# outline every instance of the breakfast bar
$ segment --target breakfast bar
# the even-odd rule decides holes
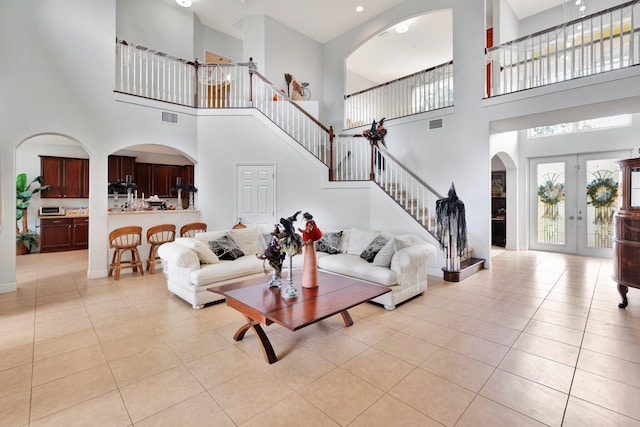
[[[115,229],[135,225],[143,228],[142,243],[138,248],[142,263],[145,264],[149,254],[150,246],[146,240],[146,232],[150,227],[161,224],[174,224],[176,227],[176,237],[179,237],[178,233],[181,227],[185,224],[200,221],[201,214],[199,210],[143,210],[141,211],[109,212],[108,217],[108,233]],[[108,259],[111,260],[112,252],[114,251],[110,250]]]

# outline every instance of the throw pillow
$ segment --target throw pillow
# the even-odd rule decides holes
[[[325,252],[331,254],[335,254],[339,253],[339,246],[343,231],[337,232],[330,232],[324,233],[320,240],[315,243],[315,247],[316,251],[321,252]]]
[[[395,238],[391,237],[385,245],[375,256],[373,260],[373,264],[377,266],[387,267],[388,268],[390,267],[392,258],[396,250]]]
[[[233,238],[230,235],[226,234],[225,235],[213,241],[210,241],[209,244],[212,250],[219,259],[224,260],[234,260],[243,256],[244,256],[244,252],[240,248]]]
[[[175,243],[183,247],[190,249],[196,253],[201,264],[214,264],[220,261],[216,255],[207,244],[199,240],[192,238],[176,238]]]
[[[262,238],[256,227],[249,227],[242,229],[231,229],[228,234],[233,239],[244,254],[254,254],[259,253],[264,250],[263,245],[260,241]]]
[[[369,230],[366,230],[355,228],[350,229],[349,242],[346,253],[359,256],[375,238],[378,234],[378,232]]]
[[[371,263],[380,250],[387,244],[388,240],[385,236],[379,235],[364,249],[360,255],[360,257],[364,259],[368,262]]]

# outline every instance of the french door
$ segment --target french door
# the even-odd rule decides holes
[[[628,157],[629,152],[623,151],[540,158],[530,159],[530,234],[529,245],[530,249],[600,257],[612,257],[612,224],[613,214],[618,205],[618,171],[614,161]]]

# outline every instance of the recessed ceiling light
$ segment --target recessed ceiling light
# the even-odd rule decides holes
[[[405,24],[400,24],[402,25],[398,25],[395,29],[396,32],[400,34],[407,32],[409,30],[409,26]]]
[[[362,12],[364,10],[363,6],[359,5],[361,6],[357,6],[356,8],[356,12]]]
[[[575,5],[579,6],[582,2],[582,0],[576,0],[575,3]]]
[[[586,8],[585,5],[581,5],[583,6],[580,6],[579,10],[581,11],[579,12],[584,12]]]
[[[176,3],[181,6],[184,7],[191,7],[192,5],[192,1],[190,0],[176,0]]]

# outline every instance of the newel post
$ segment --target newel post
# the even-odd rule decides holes
[[[329,129],[329,140],[330,144],[329,163],[329,181],[333,181],[334,179],[334,172],[333,157],[334,159],[333,153],[333,149],[334,131],[332,126],[330,126]]]
[[[198,74],[199,64],[197,58],[196,58],[194,64],[193,62],[195,75],[194,81],[195,83],[194,98],[194,107],[198,109],[199,103],[199,85]]]
[[[253,58],[251,57],[250,56],[248,65],[249,71],[249,104],[252,108],[253,104],[253,74],[257,67],[255,63],[253,62]]]
[[[369,180],[374,181],[375,177],[374,151],[375,143],[373,139],[369,139],[370,147],[370,175]]]

